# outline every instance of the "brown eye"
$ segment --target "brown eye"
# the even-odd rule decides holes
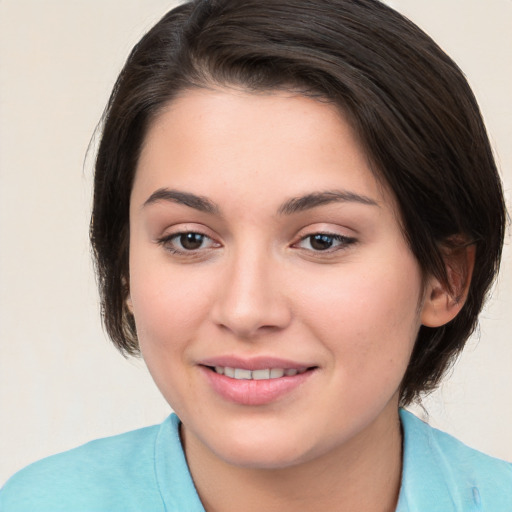
[[[303,237],[297,245],[300,248],[315,252],[331,252],[346,248],[352,244],[356,243],[356,239],[337,234],[321,233],[316,233]]]
[[[333,246],[335,240],[333,236],[322,234],[317,234],[310,237],[310,243],[311,247],[315,250],[321,251],[329,249]]]
[[[179,242],[182,248],[186,250],[195,250],[199,249],[202,245],[205,238],[203,234],[195,233],[189,232],[191,233],[184,233],[179,236]]]
[[[219,244],[206,235],[198,232],[185,231],[166,236],[158,240],[158,244],[162,246],[166,250],[173,254],[180,255],[194,255],[209,249],[220,247],[220,244]]]

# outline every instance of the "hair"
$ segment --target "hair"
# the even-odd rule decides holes
[[[135,322],[126,305],[129,279],[129,201],[137,163],[149,126],[162,109],[181,92],[192,88],[239,87],[249,91],[293,90],[334,103],[351,124],[372,164],[373,172],[394,192],[405,237],[425,276],[433,276],[450,289],[445,260],[446,251],[475,245],[475,264],[467,298],[459,314],[449,324],[436,328],[421,326],[399,394],[403,406],[435,388],[476,326],[479,313],[498,270],[505,228],[506,213],[501,184],[478,105],[462,72],[428,35],[400,14],[376,0],[192,0],[168,12],[134,47],[116,82],[103,117],[103,128],[96,161],[93,208],[90,232],[96,266],[105,328],[115,345],[125,354],[139,354]]]

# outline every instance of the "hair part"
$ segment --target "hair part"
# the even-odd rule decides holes
[[[93,211],[90,232],[99,284],[104,325],[114,344],[125,354],[139,353],[135,322],[127,306],[129,275],[129,210],[130,196],[138,159],[148,129],[155,117],[179,94],[191,88],[237,87],[252,92],[290,90],[336,105],[351,124],[371,162],[375,174],[393,193],[397,202],[405,236],[425,276],[433,276],[450,290],[446,266],[446,251],[463,249],[468,243],[476,246],[475,267],[463,310],[450,323],[438,328],[421,327],[400,392],[403,406],[435,387],[476,326],[477,318],[498,269],[505,228],[505,208],[500,180],[477,102],[459,67],[422,31],[403,16],[376,0],[283,0],[195,0],[183,4],[166,14],[142,39],[132,51],[114,87],[104,115],[103,131],[96,161]]]

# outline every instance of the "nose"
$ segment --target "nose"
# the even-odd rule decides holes
[[[213,321],[218,325],[228,330],[239,339],[253,339],[264,333],[275,332],[283,329],[290,323],[292,316],[290,304],[284,292],[282,279],[278,277],[283,275],[282,270],[269,254],[244,253],[236,256],[227,264],[221,280],[220,290],[212,310]]]

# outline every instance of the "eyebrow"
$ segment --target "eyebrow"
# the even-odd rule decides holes
[[[334,190],[332,191],[316,192],[297,197],[292,198],[286,201],[278,208],[278,215],[289,215],[307,210],[319,206],[334,203],[353,202],[371,206],[379,206],[376,201],[366,196],[347,191]],[[145,201],[143,207],[162,201],[171,202],[184,205],[205,213],[220,215],[220,208],[212,201],[208,198],[191,193],[165,188],[160,188],[151,194],[149,198]]]
[[[303,196],[292,198],[288,200],[279,208],[278,213],[284,215],[289,215],[307,210],[315,207],[332,203],[347,202],[355,202],[370,206],[375,206],[379,207],[378,203],[374,200],[366,196],[347,191],[341,191],[335,190],[333,191],[328,191],[311,193]]]
[[[216,214],[220,213],[218,206],[206,197],[196,195],[191,193],[174,190],[166,188],[160,188],[151,194],[149,198],[144,203],[143,207],[162,201],[172,202],[174,203],[181,204],[205,213]]]

